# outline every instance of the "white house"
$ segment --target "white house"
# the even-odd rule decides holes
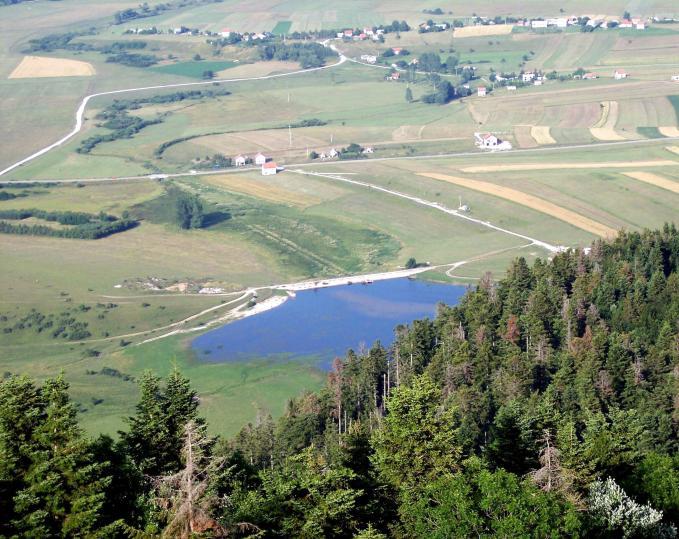
[[[372,154],[374,153],[374,149],[371,147],[365,147],[362,152],[364,154]]]
[[[402,53],[403,49],[404,48],[398,47],[392,47],[392,49],[391,49],[394,54],[395,55],[399,55]]]
[[[245,166],[247,158],[248,157],[238,154],[234,159],[234,163],[236,167]]]
[[[474,134],[476,141],[476,145],[482,148],[495,148],[498,144],[498,138],[493,135],[489,133],[476,133]]]
[[[623,70],[619,69],[614,71],[614,78],[615,80],[619,80],[624,79],[628,77],[628,74]]]
[[[526,72],[522,74],[522,81],[525,82],[531,82],[535,77],[535,73],[533,72]]]
[[[487,92],[487,88],[484,86],[479,86],[477,89],[477,93],[478,97],[485,97]]]
[[[534,86],[541,86],[543,83],[543,81],[541,80],[534,80],[533,83]]]
[[[261,172],[262,170],[262,175],[273,175],[277,174],[277,165],[275,162],[271,161],[270,162],[266,162],[262,164],[262,165]]]
[[[509,91],[514,91],[518,88],[514,85],[509,85],[505,88]]]
[[[256,154],[255,159],[255,164],[259,166],[259,165],[263,165],[265,164],[267,160],[266,156],[260,152]]]
[[[339,156],[339,152],[334,148],[331,148],[328,153],[327,156],[330,158],[335,158]]]
[[[532,20],[531,23],[531,27],[534,28],[547,28],[548,26],[547,21],[543,20]]]

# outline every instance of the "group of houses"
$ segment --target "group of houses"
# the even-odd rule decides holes
[[[260,166],[262,175],[277,175],[278,169],[276,162],[270,160],[263,154],[260,152],[255,155],[254,159],[251,159],[247,156],[240,154],[233,158],[233,164],[237,167],[242,167],[250,163],[254,162],[255,165]]]
[[[570,26],[585,26],[595,28],[634,28],[638,30],[644,30],[646,27],[646,20],[639,18],[625,18],[618,20],[613,18],[605,19],[572,16],[570,17],[527,19],[520,20],[515,23],[516,26],[520,26],[529,27],[533,29],[548,28],[566,28]]]
[[[339,39],[343,39],[357,41],[363,41],[367,40],[380,41],[382,36],[387,32],[382,28],[375,28],[375,29],[366,27],[360,30],[347,29],[341,32],[338,32],[336,36]]]
[[[476,146],[481,149],[487,149],[493,151],[504,151],[511,150],[512,146],[510,142],[501,140],[496,136],[490,133],[474,133],[475,141]]]

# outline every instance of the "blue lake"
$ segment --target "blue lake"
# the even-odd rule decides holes
[[[196,338],[191,345],[199,360],[213,362],[249,361],[261,359],[276,360],[306,360],[327,371],[335,357],[343,357],[349,348],[357,349],[363,344],[369,348],[377,339],[385,346],[393,343],[395,326],[426,317],[434,318],[437,303],[456,304],[466,291],[465,287],[405,279],[396,279],[376,282],[368,285],[356,284],[302,291],[279,307],[214,329]]]

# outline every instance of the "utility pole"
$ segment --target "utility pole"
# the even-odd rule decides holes
[[[292,136],[291,125],[289,125],[289,147],[292,148]]]

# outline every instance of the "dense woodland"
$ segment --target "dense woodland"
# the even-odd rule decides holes
[[[40,383],[7,373],[0,385],[0,536],[189,537],[383,537],[675,537],[679,513],[679,464],[677,431],[679,416],[679,230],[667,224],[663,230],[621,234],[613,242],[596,241],[588,252],[570,251],[530,267],[521,257],[512,263],[505,279],[495,283],[489,274],[454,307],[440,305],[437,317],[396,328],[396,342],[388,350],[378,344],[336,360],[324,389],[291,400],[283,417],[275,421],[265,414],[230,440],[210,437],[200,416],[200,399],[178,371],[162,381],[149,372],[141,378],[138,408],[116,441],[106,437],[87,439],[77,425],[76,404],[69,400],[67,382],[61,377]]]

